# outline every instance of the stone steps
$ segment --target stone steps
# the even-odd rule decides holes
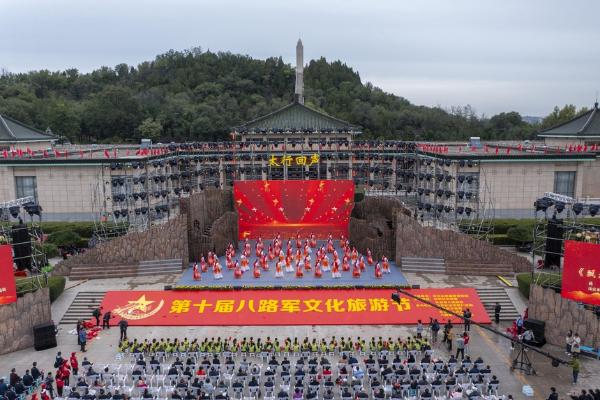
[[[137,272],[137,276],[143,276],[182,273],[182,259],[167,259],[166,260],[162,260],[140,261]]]
[[[446,264],[446,272],[450,275],[465,275],[492,276],[503,275],[512,277],[514,274],[512,266],[503,264],[476,263],[468,264],[461,262],[456,262],[448,261]]]
[[[99,266],[93,265],[77,265],[72,267],[69,277],[72,280],[94,279],[115,278],[131,277],[137,275],[138,267],[137,265],[103,265]]]
[[[92,279],[117,278],[171,274],[182,273],[182,259],[166,259],[164,260],[158,260],[142,261],[138,264],[128,265],[104,265],[100,266],[90,265],[77,265],[72,268],[69,278],[73,280]]]
[[[492,321],[494,320],[494,309],[497,301],[501,305],[500,320],[503,321],[512,321],[518,318],[519,313],[506,291],[505,287],[489,287],[485,288],[477,288],[477,291],[482,302]]]
[[[402,272],[421,273],[446,273],[446,267],[444,259],[438,258],[405,257],[401,257],[401,268]]]
[[[95,308],[99,307],[106,292],[79,292],[76,296],[64,315],[59,324],[68,324],[75,325],[79,319],[88,320],[92,318],[92,313]]]

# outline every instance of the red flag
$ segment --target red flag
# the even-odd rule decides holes
[[[3,158],[8,158],[8,152],[9,151],[5,150],[3,152]]]
[[[80,150],[80,158],[83,158],[84,156],[84,151],[82,150]]]
[[[584,145],[583,150],[585,152],[589,151],[588,150],[588,146],[586,145]]]
[[[511,148],[509,147],[507,147],[506,152],[507,155],[510,154]]]
[[[48,154],[47,150],[43,150],[43,157],[46,158],[48,157]]]
[[[28,147],[26,147],[26,152],[31,156],[33,155],[33,151]]]
[[[105,148],[104,153],[105,158],[110,158],[110,154],[108,150],[106,149]]]
[[[489,148],[487,144],[484,146],[484,150],[486,154],[487,153],[489,152]]]
[[[117,149],[115,148],[114,147],[113,152],[114,158],[117,158]]]
[[[499,152],[499,148],[497,147],[496,147],[495,152],[496,156]]]
[[[523,148],[522,144],[519,144],[518,147],[518,151],[521,152]]]
[[[55,157],[59,157],[60,156],[60,152],[59,151],[55,149],[54,152]]]
[[[23,156],[23,152],[21,148],[19,148],[18,150],[17,148],[17,153],[19,157],[22,157]]]

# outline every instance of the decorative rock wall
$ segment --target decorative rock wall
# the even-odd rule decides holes
[[[186,215],[180,215],[163,224],[154,226],[144,232],[133,232],[100,244],[96,247],[61,262],[55,273],[67,274],[73,265],[134,265],[142,261],[168,259],[182,259],[183,265],[188,265],[188,243],[187,220]]]
[[[571,330],[582,338],[582,344],[596,348],[600,347],[600,320],[592,311],[581,308],[576,302],[562,298],[561,294],[550,288],[544,288],[538,285],[532,285],[530,293],[529,304],[529,316],[534,319],[545,321],[545,336],[547,341],[552,344],[560,346],[564,346],[567,331]]]
[[[238,242],[237,227],[237,214],[234,210],[233,203],[233,190],[226,190],[207,188],[201,192],[192,194],[189,198],[182,199],[180,203],[181,213],[187,215],[189,254],[190,260],[199,260],[201,256],[209,251],[216,250],[220,255],[224,251],[226,244]]]
[[[374,258],[378,259],[385,255],[391,260],[394,260],[396,241],[394,235],[395,228],[394,223],[396,220],[395,215],[406,211],[398,199],[390,198],[383,198],[367,197],[355,205],[349,225],[349,238],[352,243],[363,255],[368,247],[371,250]]]
[[[0,355],[9,353],[30,347],[34,345],[33,326],[49,322],[52,320],[50,303],[49,288],[42,288],[33,293],[27,293],[23,297],[19,297],[15,303],[0,306]]]
[[[456,263],[465,262],[472,264],[480,262],[482,264],[511,265],[514,272],[531,271],[531,262],[525,258],[497,247],[490,243],[450,230],[441,230],[434,228],[421,226],[419,222],[402,213],[398,213],[396,218],[396,260],[407,257],[441,258]]]

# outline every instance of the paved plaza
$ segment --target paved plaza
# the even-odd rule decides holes
[[[600,380],[600,364],[597,360],[583,359],[579,385],[571,386],[571,370],[568,366],[552,367],[549,360],[529,351],[537,376],[527,376],[520,372],[510,372],[509,367],[514,355],[511,351],[509,341],[477,327],[473,327],[468,352],[473,357],[481,356],[486,364],[490,365],[493,373],[499,377],[501,393],[511,394],[517,399],[526,398],[521,392],[523,385],[531,385],[534,389],[534,397],[541,400],[547,397],[550,386],[558,387],[562,399],[570,391],[579,391],[583,388],[598,387]],[[347,336],[368,338],[373,337],[407,337],[415,334],[415,328],[403,326],[380,326],[363,325],[359,326],[278,326],[275,332],[271,326],[185,327],[129,327],[128,336],[139,340],[157,338],[249,337],[274,337],[323,338]],[[54,321],[59,321],[79,291],[121,290],[160,290],[167,284],[174,284],[178,276],[154,276],[134,278],[68,282],[66,290],[52,306]],[[65,354],[78,350],[76,338],[71,332],[76,327],[68,325],[59,325],[58,347],[42,351],[24,350],[0,357],[0,370],[6,376],[13,366],[21,373],[35,361],[46,370],[51,370],[56,352],[60,350]],[[406,274],[409,281],[427,287],[489,287],[498,285],[498,279],[490,277],[456,277],[441,275]],[[80,361],[84,355],[98,365],[115,363],[119,333],[117,327],[100,333],[98,337],[88,344],[88,351],[84,354],[78,353]],[[543,349],[559,357],[565,358],[564,350],[547,344]],[[447,351],[438,345],[435,349],[435,354],[443,359],[448,357]],[[524,304],[516,291],[512,296],[517,306],[522,308]],[[503,324],[498,329],[503,330],[508,326]]]

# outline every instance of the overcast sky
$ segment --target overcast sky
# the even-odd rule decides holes
[[[42,69],[58,70],[74,67],[82,71],[89,71],[103,65],[112,66],[123,62],[136,65],[170,49],[180,50],[196,46],[215,51],[229,51],[261,58],[280,55],[288,62],[293,63],[297,38],[301,36],[305,47],[305,61],[323,56],[330,60],[340,59],[359,72],[364,82],[369,81],[385,90],[405,97],[416,104],[449,106],[471,104],[478,113],[492,114],[514,110],[526,115],[547,115],[555,105],[572,104],[591,107],[600,88],[600,0],[421,0],[415,1],[385,0],[299,0],[294,2],[286,0],[216,0],[211,2],[196,0],[0,0],[0,66],[14,72]]]

